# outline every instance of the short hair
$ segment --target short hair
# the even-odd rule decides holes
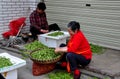
[[[79,30],[80,29],[80,25],[79,22],[73,21],[72,21],[68,23],[67,27],[70,28],[71,28],[72,31],[75,32],[75,30]]]
[[[44,2],[39,2],[37,5],[37,7],[40,11],[40,9],[44,11],[46,8],[46,6]]]

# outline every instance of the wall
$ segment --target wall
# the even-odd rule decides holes
[[[16,19],[20,17],[26,17],[27,18],[26,21],[26,25],[23,30],[23,31],[27,31],[28,33],[29,27],[29,18],[28,18],[31,12],[36,8],[36,4],[40,1],[42,0],[0,0],[0,39],[2,39],[2,35],[1,34],[6,31],[9,30],[8,26],[10,21]]]
[[[45,1],[47,5],[47,15],[49,23],[49,24],[52,23],[56,22],[61,28],[66,30],[66,27],[69,21],[74,20],[80,22],[82,31],[83,31],[85,35],[89,41],[91,43],[92,43],[106,47],[107,47],[120,50],[120,0],[45,0]],[[92,6],[86,6],[86,4],[90,4]]]

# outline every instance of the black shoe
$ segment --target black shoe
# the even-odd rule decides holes
[[[55,69],[59,69],[64,70],[67,68],[61,66],[61,62],[57,62],[55,68]]]

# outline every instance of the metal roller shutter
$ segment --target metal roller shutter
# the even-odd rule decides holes
[[[89,41],[90,42],[99,45],[104,46],[106,47],[120,50],[120,0],[45,0],[47,7],[47,11],[46,9],[47,15],[47,16],[49,24],[54,23],[58,23],[58,24],[61,28],[65,30],[67,25],[69,21],[74,20],[80,22],[81,26],[81,28]]]

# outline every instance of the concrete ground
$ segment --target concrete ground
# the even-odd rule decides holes
[[[120,79],[120,51],[117,50],[107,49],[104,54],[99,54],[101,55],[94,54],[93,57],[92,61],[88,67],[86,67],[86,70],[90,71],[90,73],[93,72],[94,72],[105,75],[112,76],[119,76],[119,77],[115,79]],[[16,70],[18,70],[18,79],[49,79],[47,75],[47,74],[42,75],[38,76],[33,76],[32,71],[32,61],[28,58],[24,59],[26,60],[27,64],[24,66]],[[7,48],[1,46],[0,49],[0,53],[6,52],[14,56],[21,58],[23,58],[23,57],[20,53],[20,52],[15,49]],[[81,73],[82,71],[85,75],[87,72],[85,71],[84,73],[84,69],[81,69]],[[81,79],[92,79],[90,78],[82,77]],[[87,74],[89,75],[91,74]]]
[[[33,76],[32,71],[32,62],[29,58],[25,58],[18,52],[13,52],[17,50],[12,50],[12,51],[8,49],[9,50],[4,49],[0,49],[0,53],[6,52],[10,54],[11,55],[15,56],[22,59],[25,59],[27,64],[26,65],[22,67],[17,69],[18,75],[18,79],[48,79],[47,75],[46,74],[38,76]]]
[[[104,75],[111,77],[111,79],[120,79],[120,50],[118,51],[119,50],[106,49],[106,51],[102,54],[99,55],[95,54],[94,53],[92,61],[88,67],[87,69],[86,67],[86,70],[90,70],[89,71],[98,73]],[[118,78],[115,78],[116,77]]]
[[[120,77],[120,51],[112,50],[113,49],[109,49],[107,50],[106,50],[104,54],[99,55],[95,55],[93,56],[93,60],[90,65],[89,68],[93,69],[97,69],[101,71],[100,72],[104,73],[103,74],[107,73],[105,74],[113,76],[116,75],[116,76],[119,75]]]

